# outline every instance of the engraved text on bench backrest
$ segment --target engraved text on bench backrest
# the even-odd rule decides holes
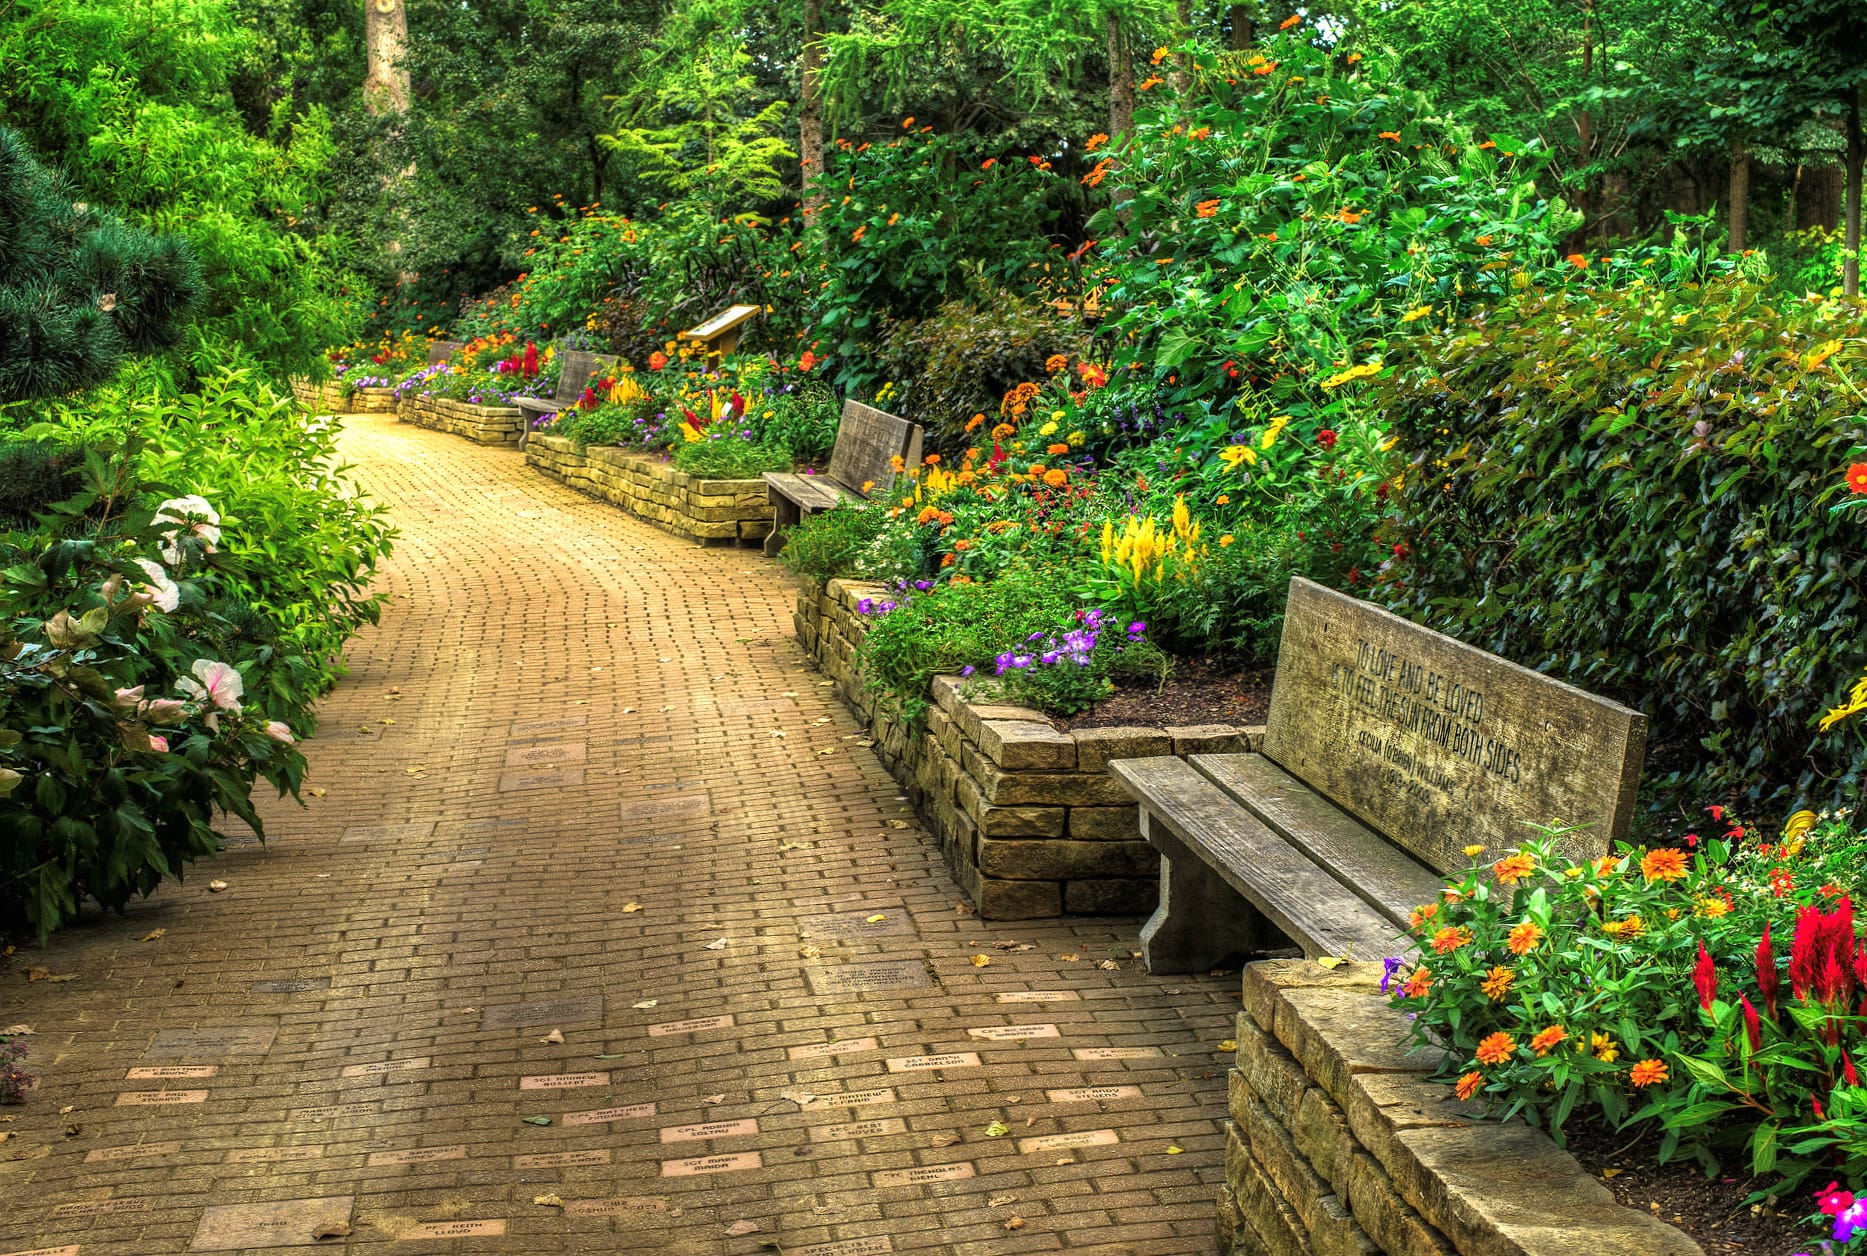
[[[919,459],[918,427],[906,420],[849,399],[845,403],[829,469],[829,477],[850,490],[862,493],[865,484],[873,485],[864,496],[885,491],[894,481],[892,458],[900,456],[909,464]]]
[[[1441,872],[1464,866],[1463,846],[1480,843],[1493,851],[1533,836],[1525,822],[1593,825],[1570,844],[1571,854],[1599,854],[1627,833],[1645,747],[1646,718],[1641,714],[1422,627],[1368,604],[1301,579],[1292,582],[1264,747],[1265,755]]]

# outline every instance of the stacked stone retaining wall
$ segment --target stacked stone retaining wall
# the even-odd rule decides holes
[[[335,381],[316,385],[302,379],[293,381],[291,385],[294,397],[303,408],[316,414],[369,413],[392,413],[396,407],[393,387],[376,387],[348,390]]]
[[[571,487],[611,503],[670,532],[708,544],[761,544],[772,528],[773,513],[764,481],[703,479],[682,472],[656,456],[614,448],[596,447],[579,448],[571,439],[539,433],[526,440],[526,462]]]
[[[525,419],[522,411],[515,407],[481,405],[449,398],[422,396],[409,396],[402,399],[394,409],[401,421],[463,437],[479,444],[516,447],[525,429]]]

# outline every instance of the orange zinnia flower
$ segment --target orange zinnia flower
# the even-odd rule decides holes
[[[1046,484],[1052,487],[1062,487],[1067,481],[1067,473],[1060,469],[1050,469],[1044,473],[1042,478]]]
[[[1857,463],[1849,467],[1846,473],[1846,482],[1852,494],[1858,495],[1867,494],[1867,463]]]
[[[1535,923],[1526,921],[1514,927],[1508,936],[1508,948],[1512,954],[1521,956],[1536,946],[1543,936],[1543,930]]]
[[[1513,970],[1504,966],[1497,966],[1490,969],[1480,988],[1482,993],[1493,1002],[1501,1002],[1508,994],[1516,976]]]
[[[982,426],[985,420],[983,413],[977,413],[966,424],[964,430],[969,434]]]
[[[1535,871],[1534,859],[1528,854],[1518,853],[1497,861],[1493,865],[1494,878],[1502,884],[1513,885]]]
[[[1476,1058],[1480,1063],[1494,1065],[1503,1063],[1510,1058],[1518,1046],[1513,1036],[1503,1031],[1497,1031],[1482,1040],[1476,1050]]]
[[[1561,1025],[1553,1025],[1536,1034],[1529,1044],[1537,1056],[1541,1057],[1546,1055],[1569,1036]]]
[[[1431,989],[1432,981],[1430,970],[1423,964],[1411,973],[1401,989],[1405,997],[1416,998],[1422,997]]]
[[[1630,1080],[1635,1087],[1642,1087],[1665,1082],[1669,1077],[1667,1066],[1663,1061],[1648,1059],[1636,1063],[1631,1070]]]
[[[1064,443],[1053,443],[1047,447],[1046,453],[1053,456],[1067,454],[1069,451],[1069,446]]]
[[[1470,1071],[1459,1078],[1455,1088],[1458,1098],[1463,1101],[1468,1100],[1476,1093],[1483,1084],[1484,1080],[1483,1074],[1478,1071]]]
[[[1220,203],[1219,199],[1210,199],[1198,203],[1195,207],[1195,211],[1198,217],[1209,218],[1216,215]]]
[[[1411,927],[1417,929],[1425,922],[1430,919],[1438,913],[1439,907],[1438,903],[1430,903],[1415,909],[1410,915],[1409,922]]]
[[[1649,882],[1656,880],[1672,881],[1684,878],[1687,874],[1687,857],[1684,852],[1675,848],[1664,848],[1648,852],[1642,859],[1641,868],[1644,878]]]
[[[1442,954],[1453,952],[1472,942],[1472,934],[1469,928],[1462,926],[1447,926],[1437,931],[1432,941],[1433,950]]]

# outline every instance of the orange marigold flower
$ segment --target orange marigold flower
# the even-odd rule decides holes
[[[955,542],[953,547],[955,551],[964,551],[972,548],[973,542],[968,539],[960,539]]]
[[[1395,131],[1384,131],[1378,133],[1378,138],[1398,142],[1401,138],[1400,132]]]
[[[1848,468],[1845,479],[1851,493],[1856,495],[1867,494],[1867,463],[1855,463]]]
[[[1533,857],[1524,853],[1518,853],[1496,861],[1493,866],[1493,875],[1499,883],[1513,885],[1527,877],[1536,870]]]
[[[1644,879],[1649,882],[1657,880],[1671,881],[1685,878],[1688,870],[1686,853],[1676,848],[1663,848],[1650,851],[1642,857],[1641,868]]]
[[[1484,1084],[1484,1075],[1479,1071],[1474,1070],[1466,1073],[1459,1078],[1455,1088],[1455,1092],[1461,1101],[1469,1100],[1479,1089]]]
[[[1480,986],[1481,992],[1494,1002],[1500,1002],[1507,997],[1516,976],[1514,970],[1505,966],[1495,966],[1490,969]]]
[[[1102,133],[1096,133],[1088,138],[1084,143],[1084,152],[1093,152],[1098,148],[1109,141],[1109,135]]]
[[[1044,366],[1045,372],[1055,375],[1068,367],[1068,356],[1060,353],[1052,355],[1046,359]]]
[[[660,371],[666,367],[668,360],[665,354],[658,350],[649,354],[648,365],[651,371]]]
[[[1301,15],[1293,15],[1280,22],[1279,31],[1286,30],[1298,24],[1302,21]]]
[[[1666,1064],[1660,1060],[1647,1059],[1634,1064],[1629,1078],[1634,1086],[1641,1087],[1662,1083],[1670,1079]]]
[[[985,417],[983,413],[977,413],[967,422],[964,429],[966,433],[970,433],[978,429],[985,421]]]
[[[990,434],[995,441],[1002,441],[1014,435],[1016,430],[1014,425],[1002,423],[993,428]]]
[[[1216,215],[1220,203],[1219,199],[1210,199],[1198,203],[1195,207],[1196,216],[1203,218],[1210,218]]]
[[[1504,1063],[1514,1054],[1517,1044],[1513,1036],[1503,1031],[1498,1031],[1491,1034],[1481,1041],[1476,1050],[1476,1059],[1483,1064],[1494,1065]]]
[[[1437,915],[1440,906],[1436,903],[1429,903],[1414,910],[1410,915],[1409,922],[1411,927],[1417,929],[1424,923]]]
[[[1415,998],[1423,997],[1432,987],[1432,977],[1429,969],[1423,964],[1411,973],[1402,987],[1402,992],[1406,997]]]
[[[1067,454],[1070,448],[1066,443],[1051,443],[1046,449],[1046,453],[1053,456]]]
[[[925,456],[923,460],[926,465],[937,465],[941,460],[941,456],[937,453],[930,453]]]
[[[1137,85],[1136,91],[1148,91],[1157,86],[1164,81],[1159,76],[1151,75],[1149,77]]]
[[[1061,469],[1051,469],[1043,473],[1042,479],[1049,487],[1063,487],[1067,481],[1067,473]]]
[[[1150,65],[1157,65],[1169,55],[1169,49],[1165,46],[1160,46],[1155,49],[1152,54],[1150,60]]]
[[[1543,936],[1543,930],[1533,922],[1525,921],[1514,927],[1508,936],[1508,948],[1512,954],[1521,956],[1536,946]]]
[[[1434,951],[1443,954],[1453,952],[1470,943],[1473,937],[1470,929],[1464,926],[1447,926],[1438,930],[1433,937],[1432,944]]]
[[[1590,263],[1586,257],[1578,253],[1573,253],[1564,258],[1569,264],[1579,269],[1586,269]]]
[[[1535,1035],[1529,1044],[1538,1057],[1544,1056],[1569,1037],[1562,1025],[1552,1025]]]

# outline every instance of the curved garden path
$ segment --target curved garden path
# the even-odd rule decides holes
[[[985,924],[956,907],[959,895],[848,713],[805,663],[790,633],[791,581],[751,552],[694,548],[525,469],[517,456],[372,416],[350,417],[343,448],[403,532],[379,585],[392,597],[381,625],[354,643],[351,676],[324,702],[305,804],[267,804],[269,844],[241,843],[121,917],[90,917],[0,969],[0,1024],[27,1023],[40,1087],[24,1106],[0,1110],[0,1250],[122,1256],[311,1245],[363,1252],[673,1253],[819,1253],[1209,1253],[1222,1155],[1223,1041],[1237,1006],[1235,978],[1151,979],[1131,956],[1135,921]]]

